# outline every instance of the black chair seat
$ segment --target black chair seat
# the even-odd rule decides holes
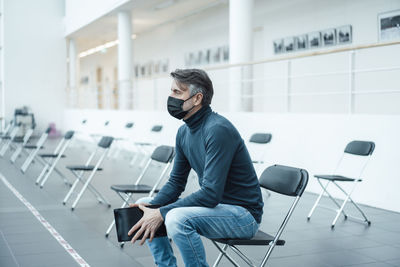
[[[12,138],[8,135],[4,136],[1,136],[1,139],[10,139]]]
[[[24,138],[22,137],[15,137],[13,140],[13,142],[18,143],[23,143],[24,142]]]
[[[94,170],[95,166],[91,165],[87,166],[81,165],[68,165],[70,166],[66,166],[66,168],[72,171],[90,171]],[[99,168],[96,170],[101,171],[102,171],[102,168]]]
[[[363,179],[356,179],[343,176],[337,175],[313,175],[317,178],[333,181],[347,181],[349,182],[357,180],[357,181],[361,181]]]
[[[147,185],[141,184],[137,185],[129,184],[120,184],[118,185],[113,185],[112,184],[111,189],[117,192],[128,193],[149,193],[152,189],[152,187]],[[156,189],[155,191],[156,193],[160,190]]]
[[[273,242],[274,238],[274,237],[264,232],[259,230],[256,234],[252,239],[211,239],[213,240],[220,243],[227,244],[231,246],[238,245],[269,245],[272,240]],[[281,246],[285,244],[285,240],[278,240],[276,245]]]
[[[58,157],[59,154],[58,153],[56,154],[39,154],[40,157],[49,158],[54,158]],[[65,155],[61,155],[61,158],[65,158],[66,157]]]
[[[35,145],[25,145],[24,148],[29,149],[35,149],[38,147]],[[41,146],[40,149],[43,149],[45,147]]]

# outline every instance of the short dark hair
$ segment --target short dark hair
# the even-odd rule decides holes
[[[198,69],[177,69],[169,74],[174,78],[178,85],[182,84],[188,87],[192,96],[198,93],[203,93],[202,105],[210,105],[213,95],[213,86],[212,82],[207,74],[204,70]]]

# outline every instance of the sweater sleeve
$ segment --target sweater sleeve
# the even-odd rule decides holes
[[[175,153],[173,169],[172,170],[168,181],[161,189],[157,194],[150,204],[158,205],[162,206],[176,201],[184,190],[186,186],[188,175],[190,171],[191,167],[181,148],[179,141],[180,137],[179,130],[176,139]]]
[[[227,177],[237,146],[237,142],[233,136],[229,128],[223,126],[215,125],[204,136],[206,144],[205,166],[202,183],[199,190],[175,202],[160,208],[160,212],[164,219],[166,215],[171,209],[179,207],[196,206],[208,207],[212,208],[219,204],[222,198]]]

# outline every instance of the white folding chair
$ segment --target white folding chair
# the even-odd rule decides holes
[[[275,235],[270,235],[260,230],[256,233],[254,237],[250,239],[232,239],[228,238],[224,239],[210,239],[220,252],[218,257],[213,266],[215,267],[219,265],[220,261],[224,256],[235,266],[239,266],[231,256],[227,254],[227,249],[229,248],[234,252],[245,262],[250,266],[256,266],[249,257],[248,257],[236,247],[241,245],[250,246],[269,246],[267,251],[260,265],[261,267],[265,266],[275,246],[282,246],[285,244],[285,240],[281,240],[280,237],[286,226],[294,210],[308,183],[308,174],[306,170],[280,165],[274,165],[264,170],[259,180],[262,188],[287,196],[295,197],[295,198],[280,227]],[[224,244],[222,248],[217,243]]]
[[[151,153],[151,150],[158,145],[157,142],[135,142],[134,144],[137,149],[138,153],[135,153],[135,155],[132,159],[129,166],[133,166],[140,154],[143,156],[141,161],[140,166],[143,166],[144,163]],[[155,137],[162,131],[163,127],[162,125],[153,125],[150,131],[151,139],[156,139]]]
[[[83,194],[88,188],[90,190],[100,203],[104,203],[111,207],[111,204],[106,199],[92,184],[90,184],[93,178],[97,171],[102,171],[102,167],[101,169],[100,166],[107,154],[113,141],[113,137],[108,136],[104,136],[100,140],[96,149],[89,157],[85,164],[86,165],[72,165],[66,166],[74,175],[76,179],[72,185],[69,191],[63,201],[64,206],[71,195],[74,191],[76,187],[79,182],[83,183],[83,186],[77,196],[71,207],[71,210],[74,210]],[[98,150],[102,150],[98,159],[95,165],[89,165],[97,153]],[[90,173],[85,182],[83,178],[85,171]]]
[[[69,146],[72,140],[73,134],[74,136],[74,131],[68,131],[61,140],[58,144],[53,153],[49,153],[39,154],[39,156],[45,163],[41,172],[36,180],[36,185],[40,184],[40,188],[42,188],[50,176],[53,170],[58,173],[63,180],[66,185],[71,185],[64,175],[55,167],[60,159],[65,157],[64,152]]]
[[[51,129],[49,126],[44,133],[41,136],[35,145],[25,145],[24,144],[23,149],[30,150],[28,156],[22,165],[21,168],[22,173],[25,173],[28,168],[32,162],[36,159],[36,160],[40,161],[40,158],[37,157],[37,155],[42,148],[43,150],[43,145],[47,139],[48,137],[49,132],[50,134]]]
[[[266,152],[265,145],[271,142],[272,136],[270,133],[255,133],[250,137],[249,142],[249,148],[251,153],[252,159],[252,161],[255,167],[257,175],[259,172],[259,170],[261,166],[265,163],[264,160]]]
[[[142,171],[134,184],[130,184],[112,185],[110,189],[114,190],[123,201],[121,208],[128,206],[133,194],[145,194],[147,193],[149,197],[152,197],[154,193],[158,193],[158,188],[163,179],[165,178],[168,170],[174,157],[174,147],[168,146],[163,145],[156,148],[152,154],[145,167]],[[147,172],[152,165],[152,162],[156,162],[165,165],[162,170],[160,175],[153,186],[148,186],[150,185],[140,183]],[[105,235],[107,238],[115,223],[114,219],[109,226],[106,231]]]
[[[22,140],[17,141],[15,144],[14,149],[15,149],[10,159],[11,163],[14,164],[16,160],[19,156],[20,154],[23,150],[24,146],[28,143],[31,136],[33,134],[34,128],[29,128],[26,132]]]
[[[311,220],[310,219],[315,209],[318,205],[325,208],[332,209],[321,205],[319,203],[323,195],[326,194],[338,208],[336,211],[336,215],[331,225],[332,230],[333,229],[341,213],[345,219],[350,218],[367,223],[369,226],[371,223],[365,214],[360,207],[355,203],[351,197],[351,195],[354,191],[356,187],[362,180],[361,176],[362,176],[364,170],[368,163],[375,148],[374,142],[368,141],[351,141],[346,147],[343,154],[338,163],[333,174],[327,175],[314,175],[320,185],[322,190],[313,206],[310,211],[308,215],[307,220]],[[356,178],[352,178],[340,175],[336,173],[343,161],[346,155],[358,156],[367,157],[359,172],[359,174]],[[331,183],[337,187],[340,191],[344,193],[345,198],[341,206],[336,199],[328,192],[327,187]],[[349,200],[354,206],[361,214],[364,217],[362,218],[351,216],[345,213],[344,208],[346,204]],[[350,192],[345,191],[338,183],[342,182],[351,183],[353,184]],[[326,180],[327,182],[324,186],[320,180]]]
[[[0,156],[3,157],[10,146],[12,142],[13,142],[16,137],[16,136],[20,129],[21,125],[21,123],[19,123],[13,127],[11,131],[10,129],[10,134],[3,137],[2,136],[2,140],[6,141],[4,143],[0,150]]]

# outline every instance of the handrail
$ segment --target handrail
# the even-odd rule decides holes
[[[399,45],[400,41],[396,41],[392,42],[377,43],[361,45],[345,47],[319,51],[309,52],[288,56],[279,57],[245,62],[230,64],[226,64],[208,67],[204,67],[205,70],[211,70],[224,69],[234,67],[239,67],[249,65],[255,65],[260,64],[280,61],[284,61],[301,58],[331,54],[336,53],[349,51],[356,50],[360,50],[369,48],[384,47],[384,46]]]

